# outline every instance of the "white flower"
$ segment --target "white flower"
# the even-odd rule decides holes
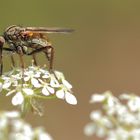
[[[92,111],[90,115],[91,120],[93,120],[97,121],[101,119],[102,117],[101,111],[97,110],[98,111]]]
[[[96,132],[96,135],[99,137],[104,137],[106,134],[105,128],[103,127],[99,127]]]
[[[0,131],[6,127],[8,123],[8,122],[4,114],[1,114],[0,121]]]
[[[60,85],[58,81],[53,74],[52,76],[51,74],[50,85],[50,86],[56,88],[60,87]]]
[[[64,79],[64,77],[63,73],[62,73],[58,71],[54,71],[55,75],[56,75],[58,80]]]
[[[70,93],[70,90],[69,92],[65,86],[62,86],[61,89],[57,90],[56,93],[56,97],[60,99],[65,99],[67,103],[74,105],[78,104],[77,103],[77,100],[75,96],[74,95]]]
[[[56,92],[56,97],[60,99],[64,99],[65,95],[65,93],[63,89],[59,90]]]
[[[107,128],[108,128],[112,129],[114,124],[112,122],[107,116],[103,116],[100,121],[101,121],[102,124]]]
[[[28,88],[24,88],[22,89],[25,94],[28,95],[33,95],[34,93],[34,91],[32,89]]]
[[[8,140],[6,139],[13,140],[34,140],[32,139],[41,140],[52,140],[52,137],[46,132],[45,131],[42,127],[35,128],[33,129],[30,124],[26,123],[21,117],[20,112],[13,111],[11,112],[2,112],[4,111],[0,112],[0,139],[3,140]]]
[[[51,136],[49,134],[45,133],[43,133],[43,132],[39,134],[39,139],[37,140],[52,140]]]
[[[51,94],[54,94],[55,91],[54,88],[53,88],[47,83],[40,79],[38,80],[40,81],[42,88],[42,95],[43,93],[46,97],[47,96]]]
[[[18,83],[16,79],[12,77],[5,77],[7,76],[1,78],[5,81],[4,82],[2,86],[3,89],[8,89],[11,85],[12,84],[17,85],[17,83]]]
[[[0,82],[0,93],[2,90],[3,84]]]
[[[129,94],[124,94],[126,93],[122,94],[118,97],[120,97],[120,99],[124,100],[128,100],[133,96]]]
[[[93,94],[91,97],[90,103],[99,102],[100,102],[104,101],[106,97],[104,96],[106,95],[97,94]]]
[[[84,129],[84,133],[88,136],[89,136],[93,135],[96,131],[96,127],[94,123],[90,123],[86,125]]]
[[[38,140],[52,140],[52,137],[47,133],[43,130],[44,129],[40,127],[35,129],[35,133],[37,136]]]
[[[23,103],[24,99],[24,98],[21,92],[17,92],[16,94],[12,99],[12,104],[16,106],[17,105],[21,105]]]
[[[100,101],[101,101],[101,103],[102,107],[100,111],[93,111],[90,115],[92,122],[87,130],[87,136],[89,132],[89,135],[94,133],[98,136],[96,137],[105,137],[105,139],[110,140],[128,140],[130,139],[135,140],[139,140],[140,138],[140,97],[133,94],[124,94],[120,96],[118,98],[112,95],[111,92],[106,92],[103,94],[105,97],[106,98],[98,96],[95,96],[100,98],[97,98],[97,102]],[[96,99],[93,94],[91,102],[95,102]],[[96,126],[96,127],[93,131],[92,129]]]
[[[67,89],[71,89],[72,87],[72,86],[69,82],[64,79],[62,79],[62,84],[66,86]]]
[[[43,96],[49,96],[49,98],[53,98],[57,97],[57,98],[65,100],[67,103],[75,105],[76,103],[77,105],[77,100],[75,96],[72,93],[72,86],[65,78],[63,74],[63,73],[57,71],[51,72],[44,68],[42,68],[34,66],[29,66],[28,68],[24,69],[24,71],[21,70],[23,69],[18,69],[16,68],[9,72],[4,74],[3,75],[0,80],[0,91],[3,90],[7,96],[15,94],[14,95],[12,99],[12,104],[15,105],[21,105],[21,107],[24,111],[24,104],[22,104],[25,100],[25,104],[28,102],[27,104],[31,105],[33,107],[32,98],[27,98],[30,100],[26,100],[24,98],[28,97],[26,96],[33,97],[46,99],[48,98]]]
[[[136,111],[140,110],[140,97],[135,97],[131,98],[128,102],[128,107],[129,107],[131,111]]]
[[[77,104],[77,100],[75,96],[72,94],[66,91],[65,94],[65,98],[66,102],[72,105],[76,105]]]
[[[23,134],[31,139],[33,135],[33,132],[31,126],[28,124],[24,124],[22,128],[23,130]]]
[[[119,103],[117,98],[110,94],[108,94],[107,97],[107,106],[110,108],[116,107],[114,106]]]
[[[5,115],[9,118],[15,118],[20,117],[20,113],[16,111],[8,111],[10,112],[6,112]]]
[[[41,86],[38,81],[38,80],[36,79],[40,77],[40,73],[36,73],[36,75],[34,71],[27,71],[27,69],[24,73],[24,77],[25,75],[24,80],[27,81],[31,80],[32,85],[37,88],[39,88]]]
[[[43,74],[42,78],[47,79],[49,79],[51,76],[49,72],[42,69],[39,70],[43,73]]]
[[[35,78],[31,78],[31,82],[34,86],[34,87],[38,88],[42,86],[41,85],[37,79]]]
[[[24,121],[16,119],[17,120],[14,120],[12,121],[13,131],[18,132],[20,132],[22,129],[24,125]]]

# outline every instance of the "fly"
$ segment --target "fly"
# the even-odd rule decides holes
[[[3,63],[2,58],[3,50],[7,51],[12,53],[11,58],[12,66],[15,67],[15,62],[13,56],[14,53],[17,53],[19,56],[21,64],[22,69],[26,68],[23,60],[23,55],[32,55],[34,62],[35,65],[37,65],[36,56],[36,54],[43,51],[46,57],[49,62],[49,70],[52,70],[53,68],[54,50],[54,49],[51,43],[48,38],[48,34],[51,33],[69,33],[73,31],[72,29],[58,28],[37,27],[25,27],[14,25],[10,26],[4,31],[4,32],[2,36],[0,36],[0,75],[2,74],[3,68]],[[8,44],[8,47],[4,47],[5,42],[6,43]]]

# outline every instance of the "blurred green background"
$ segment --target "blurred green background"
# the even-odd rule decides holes
[[[40,117],[31,113],[27,115],[26,119],[34,125],[32,126],[44,125],[47,131],[52,135],[55,140],[91,140],[97,138],[84,136],[83,131],[84,126],[89,122],[89,114],[94,106],[88,104],[91,95],[96,92],[101,93],[107,90],[111,90],[115,95],[125,92],[131,92],[140,93],[140,7],[140,1],[130,0],[79,0],[72,1],[60,0],[56,1],[52,0],[14,0],[10,1],[6,0],[0,0],[0,33],[2,34],[4,30],[7,26],[15,24],[25,26],[67,27],[75,29],[77,31],[69,35],[65,35],[53,34],[49,35],[55,48],[55,60],[54,64],[56,69],[63,72],[65,74],[66,78],[73,86],[74,93],[78,100],[78,106],[72,106],[67,104],[61,100],[49,100],[43,102],[45,113],[43,117]],[[10,102],[11,98],[7,99],[3,95],[0,99],[0,109],[5,109],[9,110],[13,108]],[[4,56],[5,71],[9,70],[10,66],[10,57]],[[46,60],[43,55],[39,55],[38,57],[40,65],[44,64]],[[26,62],[30,63],[31,57],[26,58]]]

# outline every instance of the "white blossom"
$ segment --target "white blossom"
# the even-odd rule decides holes
[[[96,131],[96,125],[93,123],[88,123],[85,127],[84,129],[84,133],[88,136],[92,136]]]
[[[38,109],[39,111],[39,107],[34,107],[33,100],[34,99],[42,98],[43,99],[47,99],[56,98],[64,100],[69,104],[75,105],[77,104],[77,100],[72,91],[72,86],[65,78],[63,74],[63,73],[56,71],[49,71],[45,68],[41,68],[36,66],[31,66],[27,67],[23,72],[22,69],[15,68],[11,71],[2,75],[0,78],[0,91],[3,91],[6,95],[7,96],[13,96],[12,99],[12,103],[14,106],[19,105],[23,110],[25,105],[29,104],[29,106],[31,105],[35,110]]]
[[[29,124],[23,120],[19,114],[21,113],[14,111],[11,112],[0,112],[0,139],[3,140],[35,140],[33,139],[40,140],[53,140],[51,136],[45,131],[43,127],[40,127],[34,128]]]
[[[97,121],[101,119],[102,117],[101,111],[97,110],[99,111],[93,111],[90,113],[90,117],[92,121],[93,120]]]
[[[23,88],[22,91],[27,95],[33,95],[34,93],[35,92],[31,89],[29,88]]]
[[[94,94],[91,96],[90,103],[99,102],[101,102],[105,100],[106,97],[103,95],[98,94]]]
[[[128,107],[129,107],[131,111],[136,111],[140,110],[140,97],[136,97],[132,98],[132,99],[128,101]]]
[[[12,99],[12,104],[15,105],[21,105],[23,103],[24,99],[24,98],[21,92],[17,92],[16,94]]]
[[[75,105],[77,104],[77,100],[75,96],[72,94],[66,91],[65,94],[65,98],[66,102],[70,104]]]
[[[56,97],[60,99],[64,99],[65,97],[65,93],[63,89],[59,90],[56,92]]]
[[[97,137],[105,137],[105,140],[139,140],[140,138],[140,97],[134,94],[123,94],[118,97],[113,96],[111,92],[106,92],[102,94],[96,94],[91,96],[91,100],[90,101],[95,104],[96,102],[100,102],[101,106],[102,105],[100,110],[96,110],[92,111],[90,115],[91,123],[88,123],[88,125],[86,125],[84,130],[86,135],[89,136],[93,134],[96,134]]]

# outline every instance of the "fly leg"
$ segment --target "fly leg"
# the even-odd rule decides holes
[[[44,50],[44,52],[46,56],[47,60],[48,58],[49,64],[49,70],[52,71],[53,71],[53,66],[54,52],[54,48],[51,46],[50,46]]]
[[[44,50],[44,52],[46,56],[47,60],[48,58],[49,64],[49,70],[54,76],[57,80],[59,80],[56,75],[53,69],[53,65],[54,55],[54,48],[51,46],[50,46]]]
[[[15,63],[14,58],[12,53],[11,55],[11,59],[12,67],[14,68],[15,67]]]
[[[49,60],[48,51],[47,50],[52,46],[48,46],[44,47],[38,48],[26,54],[27,55],[32,55],[33,57],[34,62],[37,64],[35,56],[35,54],[41,52],[45,52],[46,55],[48,60]],[[49,64],[49,70],[51,66],[52,67],[51,65],[53,64]]]
[[[1,76],[3,71],[3,67],[2,54],[2,49],[3,45],[0,45],[0,74]]]
[[[3,47],[2,49],[0,44],[0,76],[2,73],[3,68],[2,55],[2,50],[7,51],[11,53],[13,53],[13,50],[9,48],[8,48]],[[15,62],[13,56],[13,54],[11,54],[11,57],[12,67],[15,67]]]
[[[37,66],[36,55],[34,54],[32,54],[33,61],[33,65]]]
[[[21,65],[20,63],[22,70],[22,78],[24,74],[25,65],[23,59],[23,54],[24,54],[21,47],[19,45],[17,48],[17,52],[19,56],[19,58]],[[23,83],[23,78],[22,81]]]
[[[1,35],[0,40],[0,75],[2,75],[3,67],[2,54],[3,46],[5,42],[5,40]]]
[[[32,55],[40,52],[44,52],[48,61],[49,61],[49,71],[54,74],[55,77],[58,81],[58,79],[54,71],[53,70],[53,66],[54,52],[54,48],[51,46],[47,46],[45,47],[39,48],[35,50],[34,50],[27,54],[28,55]]]
[[[13,67],[15,67],[15,63],[13,55],[13,50],[9,48],[3,48],[4,51],[7,51],[11,53],[10,57],[11,57],[12,68]]]

